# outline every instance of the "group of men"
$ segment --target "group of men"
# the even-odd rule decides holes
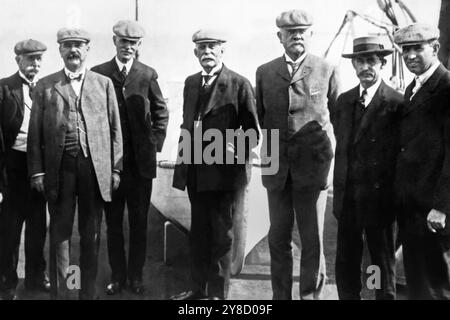
[[[360,37],[353,40],[353,52],[342,56],[351,60],[359,82],[358,86],[341,94],[337,69],[309,52],[313,21],[312,15],[302,10],[290,10],[277,16],[278,38],[286,51],[282,56],[259,67],[256,72],[256,95],[248,79],[225,67],[223,60],[226,38],[215,30],[203,29],[193,34],[194,53],[203,69],[185,80],[181,145],[188,139],[193,150],[179,156],[174,172],[173,187],[187,191],[191,205],[190,252],[190,290],[176,295],[171,299],[227,299],[229,285],[234,207],[237,195],[250,181],[251,151],[261,139],[260,128],[268,131],[264,139],[278,139],[274,145],[279,149],[279,170],[274,174],[261,176],[267,191],[270,221],[269,242],[273,299],[292,299],[293,260],[291,242],[295,219],[301,236],[300,299],[320,299],[327,280],[323,247],[324,216],[329,186],[334,183],[333,211],[338,221],[336,264],[336,282],[340,299],[361,299],[361,269],[363,244],[366,239],[372,263],[379,267],[381,280],[376,292],[376,299],[396,299],[395,254],[399,242],[403,245],[404,266],[410,299],[450,299],[450,238],[447,217],[450,211],[450,73],[437,61],[439,30],[419,22],[398,30],[393,34],[407,67],[416,76],[403,95],[383,82],[380,73],[393,49],[385,48],[380,37]],[[67,296],[66,280],[72,227],[77,198],[80,236],[81,299],[94,299],[100,226],[103,210],[106,218],[109,261],[112,273],[106,292],[114,296],[127,285],[136,294],[143,294],[142,270],[145,260],[147,215],[153,179],[156,174],[156,152],[161,151],[166,133],[168,112],[158,84],[156,71],[136,60],[135,55],[144,34],[142,27],[132,21],[120,21],[113,27],[116,58],[89,71],[84,67],[91,37],[81,29],[61,29],[57,36],[65,66],[63,70],[40,80],[34,88],[45,45],[33,40],[22,41],[15,48],[19,72],[0,82],[0,125],[3,205],[1,215],[1,284],[4,295],[12,298],[17,284],[17,261],[22,225],[25,220],[25,287],[51,290],[53,299]],[[257,133],[256,141],[247,141],[243,156],[234,140],[225,142],[212,163],[201,157],[216,141],[195,141],[197,130],[203,136],[210,128],[225,136],[228,129]],[[50,283],[46,279],[43,252],[46,229],[45,206],[47,200],[50,214]],[[125,202],[128,207],[130,234],[128,263],[125,255],[122,225]],[[194,147],[198,142],[202,151],[199,159]]]
[[[58,31],[57,40],[64,66],[62,70],[36,81],[46,46],[37,40],[27,40],[17,43],[15,50],[19,71],[9,78],[1,80],[0,97],[2,196],[0,258],[1,291],[3,299],[14,299],[18,281],[17,268],[21,230],[25,220],[25,285],[26,289],[50,291],[53,299],[68,299],[70,291],[66,282],[70,263],[70,245],[76,206],[78,210],[78,231],[80,235],[80,251],[79,264],[81,272],[79,299],[94,299],[102,216],[105,211],[109,258],[112,274],[106,292],[112,295],[120,292],[126,284],[134,294],[144,294],[143,271],[146,254],[147,220],[153,179],[156,175],[156,153],[161,151],[164,141],[169,117],[167,107],[159,86],[156,71],[136,60],[135,55],[144,35],[144,29],[136,22],[121,20],[113,28],[116,57],[112,60],[87,71],[86,63],[91,37],[85,30],[63,28]],[[49,227],[50,248],[49,261],[49,280],[45,273],[46,265],[43,253],[47,227],[46,218],[46,202],[50,216]],[[125,254],[123,224],[125,202],[128,208],[129,234],[128,260]]]

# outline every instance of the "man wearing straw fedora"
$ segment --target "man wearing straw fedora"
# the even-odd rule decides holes
[[[395,215],[393,203],[393,181],[397,148],[398,126],[397,111],[402,101],[402,95],[387,85],[381,78],[380,71],[386,63],[385,57],[391,54],[393,49],[385,49],[380,37],[360,37],[353,40],[353,53],[343,54],[343,58],[349,58],[360,82],[356,87],[340,95],[338,99],[334,124],[337,143],[334,176],[334,214],[338,220],[338,228],[336,260],[336,283],[340,299],[361,299],[361,269],[364,234],[368,247],[372,264],[379,267],[381,278],[380,287],[375,290],[376,299],[395,299]]]

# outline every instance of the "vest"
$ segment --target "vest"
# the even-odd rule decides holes
[[[69,99],[69,107],[67,129],[65,137],[65,145],[64,152],[70,155],[70,156],[77,157],[81,149],[83,153],[84,157],[88,157],[89,153],[87,142],[87,136],[85,123],[84,118],[82,114],[81,107],[81,101],[80,97],[77,97],[72,87],[70,85],[69,92],[70,92]],[[82,88],[81,93],[82,95]]]

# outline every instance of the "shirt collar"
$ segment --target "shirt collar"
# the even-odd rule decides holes
[[[381,83],[381,77],[379,77],[376,83],[369,87],[370,88],[365,89],[367,93],[369,100],[371,100],[375,94],[379,87]],[[359,91],[360,95],[361,96],[364,89],[360,83],[359,87]]]
[[[82,75],[81,80],[84,80],[86,73],[87,69],[85,68],[80,71],[76,73],[72,72],[65,67],[64,68],[64,72],[66,76],[70,79],[70,76],[75,77],[79,76],[80,74]]]
[[[301,62],[305,59],[306,55],[306,52],[304,53],[296,60],[295,61],[290,58],[287,54],[288,53],[284,53],[285,58],[287,63],[290,63],[301,64]]]
[[[439,66],[440,65],[440,61],[438,59],[429,69],[420,75],[415,77],[416,82],[420,82],[421,86],[422,85],[429,79]]]
[[[134,58],[132,58],[125,64],[120,61],[116,55],[115,60],[117,65],[119,69],[119,71],[122,71],[123,67],[125,66],[127,73],[129,73],[133,64],[134,60]]]
[[[221,62],[208,73],[203,69],[201,73],[202,76],[213,76],[218,74],[222,68],[223,67],[223,63]]]
[[[31,81],[28,79],[26,77],[19,69],[19,76],[25,81],[27,81],[25,82],[29,84],[33,84],[37,83],[38,79],[37,75],[35,76],[33,81]]]

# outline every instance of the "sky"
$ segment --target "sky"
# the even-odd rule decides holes
[[[275,23],[276,16],[283,11],[295,8],[308,10],[314,17],[314,35],[311,45],[311,53],[322,56],[339,28],[347,11],[352,10],[379,20],[384,19],[376,0],[192,0],[139,0],[139,21],[147,32],[140,50],[140,60],[156,69],[159,75],[159,80],[164,96],[169,100],[169,109],[172,115],[169,125],[169,130],[179,128],[183,81],[188,75],[198,72],[200,67],[193,53],[192,34],[200,28],[211,26],[222,29],[229,36],[223,62],[230,68],[246,77],[254,84],[255,70],[260,65],[282,55],[283,49],[276,36],[277,29]],[[2,7],[0,11],[0,20],[2,24],[0,31],[0,78],[8,76],[17,71],[13,49],[18,41],[29,38],[40,40],[48,46],[48,50],[44,57],[41,75],[43,76],[60,70],[63,66],[56,41],[56,31],[62,27],[82,27],[92,34],[91,48],[88,59],[88,67],[113,59],[115,52],[112,40],[112,26],[120,19],[135,19],[135,0],[0,0]],[[339,66],[344,89],[348,89],[358,84],[349,60],[340,58],[341,53],[352,51],[352,38],[369,34],[376,34],[381,31],[358,17],[346,43],[344,34],[337,38],[328,58],[331,63]],[[437,25],[439,16],[440,0],[402,0],[416,16],[419,21]],[[163,152],[163,156],[176,154],[176,143],[178,132],[172,130],[173,136]],[[384,78],[389,78],[390,69],[385,67]],[[407,24],[402,14],[397,11],[402,24]],[[406,70],[407,79],[412,77]]]
[[[276,36],[275,18],[282,11],[294,8],[301,8],[310,12],[315,18],[315,36],[311,48],[312,53],[322,55],[339,27],[347,10],[352,10],[380,19],[382,15],[375,0],[318,0],[312,1],[298,0],[139,0],[140,21],[148,33],[141,48],[141,57],[142,61],[155,67],[159,73],[162,81],[183,81],[187,75],[197,72],[199,67],[194,57],[191,36],[198,29],[204,26],[214,26],[223,29],[229,37],[225,59],[226,64],[253,81],[255,71],[257,66],[282,54],[282,48]],[[81,26],[93,34],[90,57],[88,63],[92,66],[113,57],[112,26],[119,19],[134,19],[135,0],[0,0],[2,7],[0,18],[2,25],[0,36],[2,43],[0,47],[0,78],[15,71],[13,47],[20,39],[35,38],[46,43],[49,48],[43,67],[42,74],[54,72],[62,66],[56,43],[56,33],[59,28],[67,26]],[[419,20],[433,24],[437,24],[439,12],[440,0],[403,0],[417,16]],[[338,39],[330,58],[334,63],[338,64],[344,41],[343,37]],[[358,18],[354,36],[364,35],[371,27]],[[351,49],[351,41],[347,41],[347,51]]]

